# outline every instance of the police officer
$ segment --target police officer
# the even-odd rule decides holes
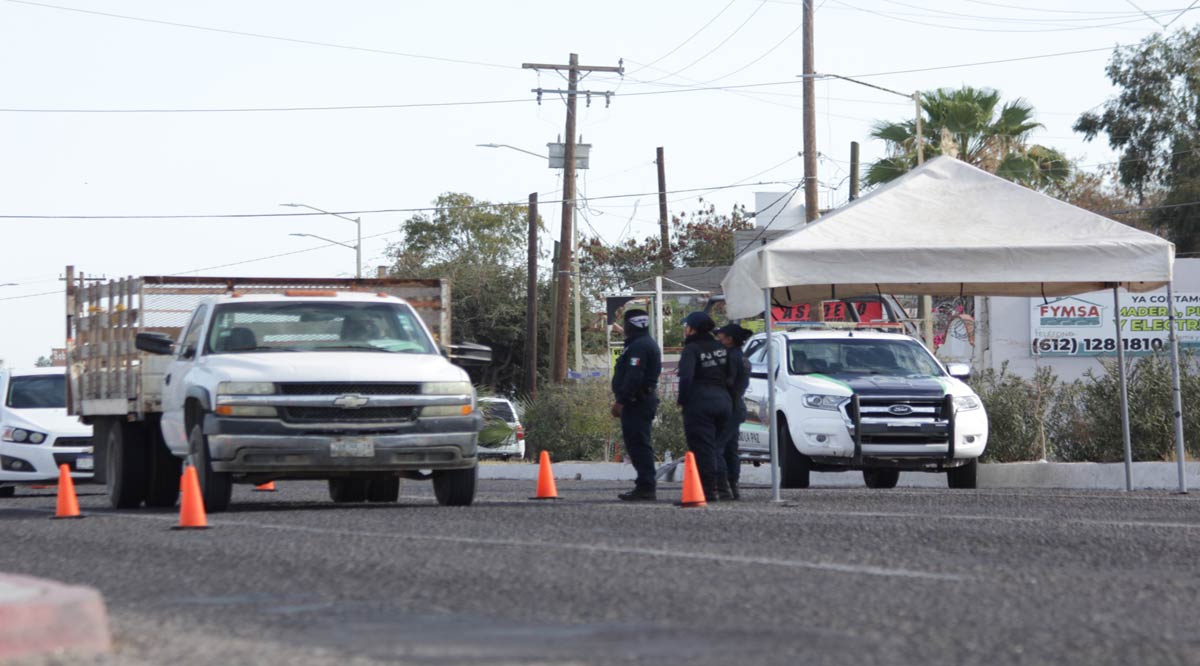
[[[638,474],[634,489],[618,495],[619,499],[627,501],[654,501],[656,497],[655,455],[651,442],[651,425],[658,407],[657,387],[661,369],[661,350],[649,333],[649,314],[643,309],[629,309],[623,316],[625,339],[624,351],[617,360],[612,379],[612,389],[614,396],[612,415],[620,419],[623,438],[628,456]]]
[[[732,406],[730,391],[732,378],[727,349],[712,336],[716,323],[704,312],[693,312],[684,319],[685,341],[679,364],[679,403],[683,409],[684,428],[688,447],[695,456],[700,478],[707,502],[717,501],[717,483],[724,463],[720,456],[720,436],[731,418]]]
[[[746,419],[747,414],[744,396],[749,384],[750,365],[742,350],[742,345],[752,335],[751,331],[736,324],[730,323],[716,331],[716,339],[727,348],[733,379],[730,389],[732,404],[732,417],[727,423],[719,444],[723,466],[718,481],[718,493],[721,499],[740,500],[739,483],[741,463],[738,450],[738,439],[740,426]]]

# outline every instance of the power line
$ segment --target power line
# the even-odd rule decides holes
[[[288,107],[213,108],[169,108],[117,109],[55,108],[0,108],[0,112],[15,113],[105,114],[170,113],[241,113],[367,110],[418,108],[428,108],[526,103],[535,102],[532,98],[518,99],[486,100],[398,104],[322,106]]]
[[[326,214],[305,212],[287,213],[265,213],[176,214],[148,215],[44,215],[18,214],[0,215],[0,220],[189,220],[234,219],[314,216]],[[329,214],[342,215],[358,215],[433,212],[452,209],[473,209],[511,206],[516,207],[525,207],[527,202],[502,202],[452,206],[435,206],[362,210],[329,211]],[[768,181],[752,183],[738,183],[715,186],[669,190],[667,194],[676,194],[698,192],[710,192],[745,187],[778,184],[792,184],[792,181]],[[641,197],[659,194],[655,192],[646,192],[606,195],[589,197],[593,200],[602,200]],[[552,204],[565,203],[563,199],[540,202]]]
[[[896,12],[897,15],[936,18],[946,17],[945,20],[971,21],[993,23],[998,22],[1024,24],[1039,24],[1047,26],[1061,26],[1072,23],[1084,23],[1124,18],[1132,18],[1141,13],[1119,12],[1086,18],[1031,18],[1021,17],[987,16],[949,11],[903,2],[899,0],[882,0],[887,3],[926,11],[931,13]],[[1174,10],[1158,10],[1162,14],[1172,13]],[[1098,26],[1082,26],[1085,28]]]
[[[679,50],[711,25],[731,7],[738,0],[730,0],[718,13],[686,39],[665,54],[629,74],[649,68],[668,57],[672,55]]]
[[[1113,27],[1140,22],[1143,18],[1121,20],[1116,22],[1083,26],[1059,27],[1036,29],[1014,29],[986,28],[950,25],[942,23],[935,23],[906,18],[900,13],[890,13],[859,7],[840,0],[832,0],[837,3],[849,9],[897,21],[924,26],[963,31],[998,33],[1029,33],[1062,32]]]
[[[747,25],[767,3],[763,0],[758,5],[744,21],[720,42],[698,58],[682,68],[661,78],[669,78],[679,74],[691,68],[706,59],[725,45]]]
[[[1053,9],[1049,8],[1023,6],[994,2],[990,2],[986,0],[962,0],[963,2],[1001,8],[1014,9],[1021,11],[1063,14],[1094,15],[1104,15],[1108,16],[1119,15],[1125,15],[1129,12],[1085,10]]]
[[[1166,26],[1154,16],[1147,12],[1136,4],[1133,0],[1126,0],[1126,2],[1155,23],[1165,29]]]
[[[1194,0],[1188,7],[1181,11],[1164,26],[1164,30],[1171,25],[1185,14],[1195,8],[1197,4],[1200,4],[1200,0]]]
[[[505,69],[519,69],[510,65],[426,55],[318,41],[293,38],[267,34],[227,29],[126,15],[56,5],[28,0],[5,0],[11,3],[125,20],[209,32],[313,46],[317,46],[352,51],[442,62]]]
[[[927,67],[879,72],[854,74],[850,76],[858,78],[916,73],[997,64],[1066,56],[1102,52],[1109,52],[1126,45],[1116,44],[1112,46],[1035,55],[948,65],[943,65]]]

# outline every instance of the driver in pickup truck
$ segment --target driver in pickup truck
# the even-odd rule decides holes
[[[340,340],[353,342],[360,341],[367,341],[379,338],[378,328],[375,323],[371,318],[358,316],[347,316],[343,321],[340,336]]]

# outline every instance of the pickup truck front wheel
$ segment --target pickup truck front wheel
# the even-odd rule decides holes
[[[810,484],[811,460],[806,456],[800,453],[794,446],[786,420],[781,418],[778,422],[779,435],[778,440],[778,448],[781,471],[781,488],[808,488]]]
[[[212,468],[207,436],[203,432],[202,425],[198,423],[192,426],[189,436],[189,449],[198,477],[205,510],[210,513],[222,512],[228,509],[232,495],[232,477],[229,473],[215,472]]]
[[[467,506],[473,503],[475,492],[477,473],[477,465],[464,469],[438,470],[434,472],[432,480],[434,492],[439,504],[445,506]]]
[[[963,466],[947,470],[947,477],[948,487],[952,489],[973,489],[977,488],[977,474],[978,462],[976,458]]]

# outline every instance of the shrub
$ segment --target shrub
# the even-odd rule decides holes
[[[1038,368],[1032,381],[1010,374],[1006,362],[999,371],[990,368],[976,374],[972,379],[972,386],[979,395],[987,412],[989,423],[989,437],[983,460],[987,462],[1006,462],[1043,459],[1047,454],[1047,415],[1052,409],[1054,388],[1058,380],[1048,368]]]
[[[547,385],[539,389],[536,399],[523,401],[524,409],[523,423],[526,433],[527,457],[536,458],[542,450],[549,451],[554,460],[601,460],[611,455],[613,443],[621,441],[619,421],[610,415],[611,395],[607,384],[600,382],[571,382],[560,385]]]

